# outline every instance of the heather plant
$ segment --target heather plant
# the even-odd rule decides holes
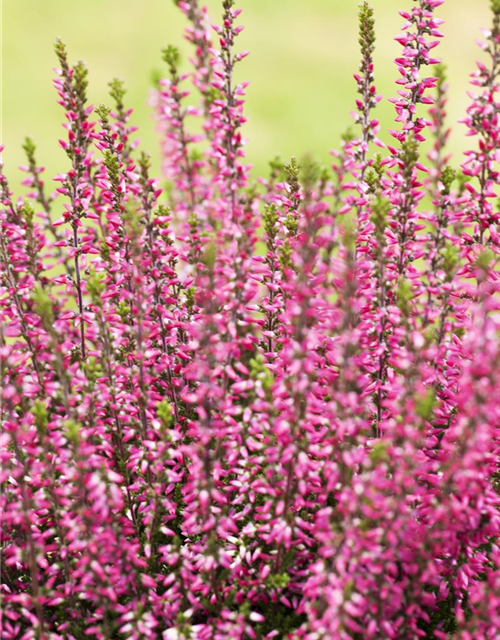
[[[193,52],[189,72],[172,44],[164,49],[165,74],[151,95],[163,157],[163,182],[151,175],[149,156],[140,151],[123,81],[110,82],[110,106],[91,107],[87,98],[88,72],[83,62],[72,64],[61,40],[54,46],[59,63],[54,83],[64,115],[66,163],[48,190],[32,139],[26,139],[25,194],[15,197],[1,171],[0,285],[2,401],[1,466],[1,551],[2,637],[8,640],[222,640],[278,638],[294,640],[426,639],[493,640],[500,638],[500,452],[499,153],[500,1],[491,0],[492,26],[485,38],[464,123],[472,144],[462,163],[449,158],[446,71],[434,53],[442,36],[438,9],[444,0],[407,0],[400,37],[394,128],[387,146],[379,136],[374,62],[375,26],[373,9],[364,1],[359,8],[360,67],[354,77],[358,92],[352,130],[345,135],[329,169],[310,159],[272,160],[268,177],[253,177],[244,157],[245,83],[240,80],[239,15],[234,0],[223,0],[221,25],[211,26],[206,9],[195,0],[179,0]]]

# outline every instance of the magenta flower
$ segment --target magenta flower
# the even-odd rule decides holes
[[[497,162],[500,1],[492,0],[493,26],[486,34],[487,62],[479,65],[465,123],[478,145],[468,152],[460,174],[449,165],[445,74],[433,52],[440,38],[439,0],[415,0],[403,17],[396,110],[394,144],[385,148],[378,135],[374,11],[365,1],[359,9],[361,60],[355,79],[358,95],[353,114],[355,131],[346,134],[330,170],[309,159],[272,162],[270,176],[254,179],[244,158],[245,84],[239,77],[241,16],[233,0],[222,0],[222,23],[211,28],[207,12],[196,0],[176,1],[188,21],[185,37],[193,47],[191,70],[185,74],[178,50],[170,45],[162,52],[167,74],[152,95],[168,188],[164,192],[140,146],[122,81],[110,82],[111,108],[87,105],[87,72],[82,62],[72,66],[60,40],[55,85],[65,117],[67,165],[55,177],[54,193],[48,193],[33,141],[26,139],[25,195],[15,197],[2,170],[0,174],[0,350],[2,381],[0,460],[2,638],[9,640],[255,640],[278,638],[291,640],[428,639],[492,640],[500,637],[500,318],[498,260]],[[425,127],[432,146],[422,163]]]

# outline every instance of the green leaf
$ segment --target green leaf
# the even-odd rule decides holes
[[[388,454],[389,442],[382,440],[375,442],[369,454],[369,457],[375,467],[382,463],[387,461],[389,458]]]
[[[34,289],[32,295],[35,313],[40,317],[45,328],[52,327],[54,320],[53,302],[45,290],[41,286],[37,285]]]
[[[36,428],[39,435],[41,437],[46,434],[46,430],[48,423],[48,412],[44,402],[40,399],[38,397],[35,401],[32,411],[34,418]]]
[[[420,396],[416,399],[415,408],[416,413],[424,420],[430,420],[437,405],[436,394],[434,388],[429,387],[424,395]]]

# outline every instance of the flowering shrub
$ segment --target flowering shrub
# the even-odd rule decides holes
[[[221,26],[210,28],[206,11],[194,0],[178,0],[194,50],[190,74],[180,73],[178,51],[172,46],[163,51],[168,77],[160,82],[153,98],[168,185],[164,193],[151,173],[147,155],[138,153],[121,81],[110,83],[113,108],[88,106],[86,66],[70,64],[63,43],[55,44],[59,65],[55,85],[65,117],[67,168],[55,177],[57,189],[48,195],[31,139],[25,142],[27,196],[14,198],[2,174],[0,255],[2,391],[1,477],[3,638],[7,640],[292,639],[316,640],[446,638],[494,640],[500,638],[500,425],[499,202],[497,198],[499,147],[500,0],[492,0],[493,27],[485,34],[484,59],[471,79],[475,89],[464,121],[473,144],[458,172],[451,168],[447,150],[445,71],[433,53],[442,35],[436,11],[443,0],[408,0],[400,42],[393,143],[384,147],[373,112],[378,102],[372,56],[375,44],[373,11],[365,1],[360,8],[361,65],[357,74],[356,133],[346,135],[330,172],[309,161],[272,162],[269,178],[253,181],[244,162],[244,83],[237,81],[239,13],[232,0],[224,0]],[[432,140],[427,158],[421,142]]]

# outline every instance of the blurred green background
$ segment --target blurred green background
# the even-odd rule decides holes
[[[108,103],[107,83],[114,75],[123,78],[128,88],[127,106],[135,108],[134,123],[139,125],[143,147],[152,154],[157,174],[159,170],[159,152],[148,100],[154,70],[164,70],[159,51],[169,43],[178,44],[183,52],[185,69],[189,46],[183,40],[184,17],[171,0],[3,0],[2,41],[2,133],[6,171],[13,186],[18,186],[21,176],[16,166],[23,163],[22,140],[28,134],[37,142],[39,162],[47,167],[48,177],[67,168],[67,159],[56,141],[65,134],[61,127],[62,109],[56,103],[56,94],[51,84],[55,62],[52,42],[60,35],[68,46],[71,60],[84,59],[90,68],[90,99],[93,104]],[[237,0],[244,11],[240,19],[245,28],[238,41],[240,50],[251,49],[251,54],[238,68],[238,80],[249,80],[247,114],[250,119],[245,131],[248,140],[247,155],[257,171],[267,171],[267,162],[278,153],[282,158],[312,152],[324,163],[330,162],[328,151],[338,145],[339,136],[351,123],[350,113],[355,97],[355,84],[351,75],[358,67],[357,18],[358,0]],[[443,28],[446,38],[436,52],[448,64],[451,88],[449,109],[450,121],[460,119],[467,105],[468,77],[480,52],[475,41],[481,37],[480,28],[489,26],[488,0],[450,0],[437,11],[446,21]],[[397,12],[412,6],[411,0],[372,0],[376,15],[378,40],[375,58],[378,90],[386,97],[394,96],[397,73],[392,61],[401,49],[394,41],[403,21]],[[385,129],[390,125],[394,107],[386,102],[377,109]],[[463,125],[457,125],[453,150],[459,153],[465,141]],[[219,22],[220,0],[207,0],[213,22]]]

